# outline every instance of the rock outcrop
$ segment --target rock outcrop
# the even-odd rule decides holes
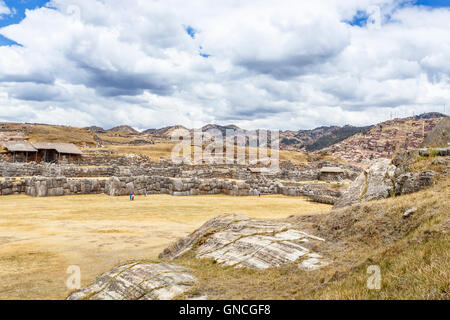
[[[278,267],[287,263],[298,263],[298,268],[305,271],[312,271],[330,264],[329,260],[313,250],[326,240],[299,230],[297,225],[288,222],[255,220],[241,215],[222,215],[208,221],[201,227],[190,235],[181,239],[167,248],[160,254],[159,259],[175,259],[192,249],[197,259],[214,259],[217,263],[238,268],[266,269],[272,267]],[[74,292],[68,296],[67,300],[169,300],[191,289],[198,281],[187,268],[172,263],[160,262],[137,262],[118,266],[98,277],[91,285]],[[200,299],[205,299],[204,294]]]
[[[430,170],[422,172],[408,172],[414,154],[410,152],[404,152],[392,160],[386,159],[379,160],[375,162],[364,171],[349,187],[335,203],[333,208],[340,208],[361,202],[386,198],[397,195],[407,194],[419,191],[428,186],[432,185],[437,174],[436,172]]]
[[[284,222],[254,220],[242,215],[223,215],[210,220],[187,237],[183,238],[164,250],[158,257],[176,259],[188,251],[193,250],[197,259],[212,259],[225,266],[244,267],[258,269],[264,269],[272,267],[278,267],[284,264],[299,261],[299,268],[306,270],[315,270],[330,263],[312,249],[321,242],[325,240],[300,230],[290,223]]]
[[[358,176],[358,177],[349,187],[335,203],[334,208],[344,207],[358,202],[386,198],[393,192],[394,186],[392,179],[396,168],[389,159],[385,159],[377,161],[366,170]]]
[[[444,117],[436,126],[425,138],[422,145],[424,147],[446,147],[450,141],[450,117]]]
[[[433,171],[430,170],[422,172],[411,172],[403,174],[397,177],[395,183],[395,195],[407,194],[417,192],[430,185],[433,184],[434,179],[437,175],[437,173]]]
[[[188,269],[176,265],[165,263],[133,263],[117,267],[97,278],[93,284],[71,294],[67,299],[70,300],[169,300],[182,293],[190,289],[197,281],[195,277],[189,273]]]

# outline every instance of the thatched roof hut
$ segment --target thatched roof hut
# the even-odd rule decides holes
[[[71,143],[59,143],[37,142],[33,142],[32,144],[36,149],[41,150],[56,150],[56,152],[64,154],[67,154],[82,155],[82,151],[75,145]]]
[[[42,162],[40,161],[49,162],[55,162],[62,161],[71,162],[78,161],[83,153],[76,145],[69,143],[30,142],[24,141],[16,141],[14,142],[8,142],[4,143],[4,147],[12,156],[12,161],[26,162],[31,161]],[[29,153],[33,153],[33,157],[29,157]]]
[[[26,141],[21,141],[17,142],[8,142],[4,143],[4,148],[8,150],[10,152],[37,152],[38,150],[30,143]]]

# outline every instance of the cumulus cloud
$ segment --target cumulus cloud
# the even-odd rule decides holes
[[[249,129],[256,128],[301,129],[322,125],[346,124],[365,125],[387,119],[392,112],[403,115],[429,111],[442,111],[441,106],[450,99],[448,60],[450,56],[450,10],[411,5],[411,1],[393,0],[333,0],[309,1],[281,0],[276,5],[270,0],[213,2],[204,0],[188,2],[179,0],[156,1],[82,0],[78,1],[52,0],[47,6],[27,11],[24,21],[0,29],[0,34],[21,45],[0,46],[0,120],[57,123],[63,124],[112,126],[125,123],[141,129],[180,124],[190,127],[198,127],[210,122],[233,123]],[[0,15],[10,10],[0,1]]]
[[[2,15],[10,14],[11,12],[9,8],[5,3],[3,0],[0,0],[0,19],[2,19]]]

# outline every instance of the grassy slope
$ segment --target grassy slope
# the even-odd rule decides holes
[[[200,283],[181,298],[191,297],[199,294],[207,294],[210,299],[450,299],[450,245],[448,231],[450,224],[449,212],[450,182],[447,178],[434,187],[414,194],[357,205],[326,214],[306,217],[291,217],[289,221],[301,223],[302,227],[322,236],[329,241],[316,250],[334,262],[330,266],[311,272],[302,271],[297,267],[299,262],[267,270],[259,270],[235,269],[218,265],[211,260],[195,260],[191,251],[181,258],[178,262],[192,269],[194,274],[200,279]],[[368,265],[377,265],[381,268],[382,284],[381,290],[368,290],[365,284],[369,276],[366,272]],[[406,219],[402,217],[403,211],[414,206],[418,207],[418,211]]]
[[[335,130],[329,134],[323,136],[318,139],[313,143],[308,145],[304,148],[309,152],[320,150],[326,148],[342,141],[358,133],[366,131],[371,127],[360,127],[344,126],[346,127],[339,128]]]
[[[56,142],[73,143],[79,145],[95,145],[96,143],[94,136],[89,130],[79,128],[63,126],[41,125],[30,125],[27,127],[27,131],[29,138],[29,140],[33,142]]]

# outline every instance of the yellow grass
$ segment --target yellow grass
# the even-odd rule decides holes
[[[167,142],[169,143],[164,143],[144,145],[135,146],[127,145],[123,146],[119,145],[119,146],[115,145],[107,146],[111,149],[116,150],[121,154],[138,154],[147,156],[154,161],[160,161],[160,158],[170,158],[172,149],[175,144]]]
[[[79,128],[64,126],[38,125],[32,125],[27,128],[27,132],[29,136],[29,140],[33,142],[54,142],[73,143],[79,145],[86,145],[84,144],[95,145],[96,143],[93,134],[88,130]]]
[[[149,157],[154,161],[160,161],[161,158],[170,159],[172,154],[172,150],[176,144],[169,141],[165,142],[151,145],[140,145],[136,146],[126,145],[125,146],[109,145],[108,148],[116,150],[121,154],[138,154],[145,155]],[[307,162],[308,157],[305,153],[293,151],[280,150],[279,155],[280,161],[291,161],[296,164],[301,164]],[[248,157],[248,146],[246,149],[247,159]],[[271,154],[270,150],[268,150],[269,157]]]
[[[374,201],[333,211],[329,214],[317,215],[310,217],[291,217],[288,221],[292,223],[300,222],[301,228],[312,228],[312,233],[325,238],[326,242],[315,248],[319,253],[332,261],[330,265],[314,271],[303,271],[298,268],[298,262],[264,270],[254,270],[242,268],[224,267],[211,259],[197,260],[191,250],[178,260],[178,264],[191,268],[193,274],[199,279],[199,283],[188,292],[178,297],[182,299],[207,294],[208,299],[450,299],[450,238],[448,232],[450,225],[450,182],[448,178],[432,188],[412,194],[381,200]],[[367,288],[367,268],[371,265],[379,266],[381,270],[381,290],[372,290]],[[418,207],[418,211],[406,219],[402,217],[403,211],[414,206]]]
[[[110,142],[115,143],[113,142],[124,143],[128,143],[135,139],[134,138],[117,136],[109,136],[103,135],[105,136],[100,136],[101,140],[107,143]]]
[[[92,282],[96,277],[119,263],[132,259],[154,258],[168,245],[179,238],[190,233],[209,219],[223,213],[240,213],[251,217],[268,219],[283,218],[293,214],[305,214],[329,210],[331,206],[313,203],[301,198],[278,196],[248,197],[211,196],[177,197],[166,195],[137,196],[134,202],[129,201],[128,197],[109,197],[105,195],[90,195],[43,198],[35,198],[24,196],[8,196],[0,197],[0,280],[0,299],[63,299],[69,292],[64,283],[69,276],[66,271],[69,266],[78,265],[81,269],[83,286]]]

